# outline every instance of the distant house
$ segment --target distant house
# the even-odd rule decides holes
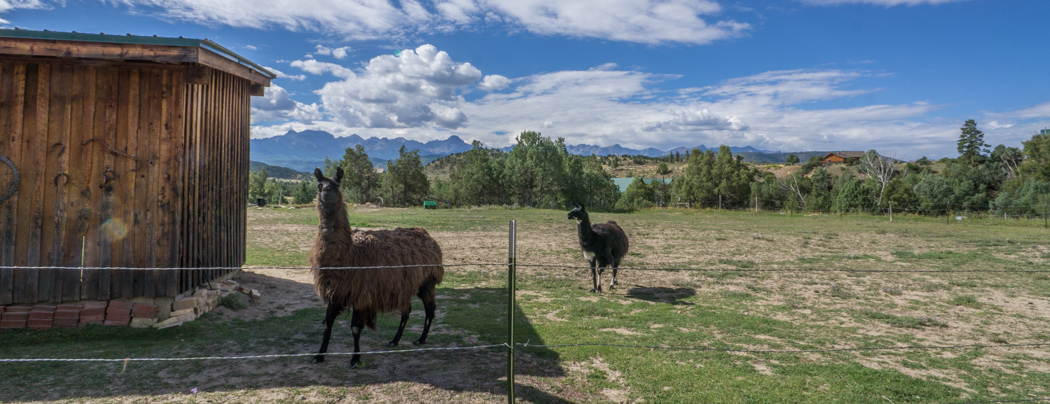
[[[617,187],[621,193],[626,192],[626,190],[629,186],[634,180],[634,177],[623,177],[619,178],[612,178],[612,180]],[[643,183],[652,185],[651,184],[662,181],[665,184],[670,185],[672,181],[672,178],[663,178],[659,179],[649,178],[643,178]]]
[[[862,151],[841,151],[837,152],[830,152],[821,159],[821,163],[825,165],[830,164],[837,164],[844,163],[848,164],[856,162],[866,154]]]
[[[1042,129],[1040,132],[1041,135],[1050,135],[1050,129]]]

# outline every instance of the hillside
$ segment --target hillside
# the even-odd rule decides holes
[[[290,131],[283,135],[260,139],[251,139],[250,152],[251,160],[306,172],[323,165],[326,158],[333,160],[341,159],[347,148],[362,146],[375,167],[385,168],[388,161],[396,159],[401,146],[409,151],[417,150],[424,165],[443,157],[469,151],[473,146],[454,134],[443,140],[431,140],[426,143],[402,138],[363,138],[357,135],[337,137],[325,131],[301,131]],[[606,157],[619,156],[639,156],[649,158],[656,158],[675,154],[684,155],[686,151],[698,149],[704,151],[718,148],[702,145],[691,147],[676,147],[669,150],[661,150],[653,148],[633,149],[618,145],[600,146],[578,144],[566,146],[567,152],[574,155]],[[759,150],[750,146],[734,146],[729,149],[736,155],[743,156],[745,162],[759,162],[782,163],[790,153]],[[810,156],[822,156],[828,152],[821,151],[792,152],[805,162]],[[510,152],[512,145],[497,150],[504,152]]]
[[[312,174],[307,172],[301,172],[286,167],[271,165],[255,161],[250,161],[249,171],[254,173],[265,168],[269,178],[296,180],[312,180]]]

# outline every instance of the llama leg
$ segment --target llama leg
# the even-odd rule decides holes
[[[336,318],[342,310],[339,304],[334,303],[330,303],[327,308],[326,315],[324,322],[326,328],[323,335],[323,340],[318,355],[313,358],[311,362],[316,363],[320,363],[324,362],[324,354],[327,350],[330,339],[333,326]]]
[[[435,285],[431,284],[420,291],[419,296],[423,302],[425,311],[425,319],[422,333],[419,339],[413,343],[420,345],[424,344],[429,332],[432,323],[435,316],[436,306],[436,294]]]
[[[598,280],[598,275],[596,267],[594,261],[590,261],[590,266],[592,277],[592,283],[593,287],[591,291],[593,293],[601,293],[600,284]]]
[[[610,290],[612,290],[614,286],[618,285],[617,277],[619,261],[615,261],[613,262],[612,275],[612,282],[610,286]]]
[[[398,330],[393,339],[388,345],[390,347],[394,347],[398,346],[398,345],[407,322],[408,321],[411,309],[411,305],[409,305],[408,309],[402,311],[400,324]]]
[[[358,310],[352,310],[351,329],[354,342],[354,352],[348,365],[349,368],[356,368],[360,363],[360,355],[356,354],[360,351],[360,345],[359,341],[364,324],[363,313]]]
[[[598,293],[602,293],[602,275],[605,269],[605,267],[606,266],[602,265],[598,267],[597,272],[597,281],[596,279],[597,285]]]

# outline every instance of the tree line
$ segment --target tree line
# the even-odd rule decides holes
[[[449,167],[448,179],[427,179],[417,151],[400,150],[398,159],[389,161],[386,172],[376,172],[362,146],[348,148],[340,161],[325,160],[325,174],[331,176],[337,166],[344,168],[343,193],[351,203],[377,203],[386,206],[419,206],[425,200],[434,200],[448,206],[508,205],[541,208],[564,208],[574,202],[587,204],[588,209],[600,211],[625,211],[660,206],[684,206],[704,208],[783,210],[806,212],[861,212],[884,211],[891,204],[899,211],[909,209],[936,213],[948,211],[987,211],[997,214],[1043,213],[1043,204],[1050,200],[1050,133],[1036,134],[1020,148],[999,145],[992,150],[972,119],[961,127],[957,158],[943,158],[936,163],[925,158],[905,164],[870,150],[843,170],[831,170],[821,164],[818,156],[812,157],[795,172],[780,178],[733,155],[728,146],[720,146],[718,151],[699,149],[658,158],[640,157],[636,164],[658,161],[660,174],[671,172],[666,163],[686,164],[670,182],[635,179],[622,194],[605,168],[621,161],[609,156],[580,156],[567,153],[563,138],[552,139],[532,131],[522,132],[510,152],[486,148],[477,140],[466,153],[444,157],[432,163]],[[309,203],[316,192],[309,182],[283,184],[265,180],[265,172],[252,174],[250,194],[268,198],[292,197],[296,203]],[[790,164],[799,161],[788,156]]]

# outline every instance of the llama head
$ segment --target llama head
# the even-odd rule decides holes
[[[343,171],[341,167],[337,167],[335,177],[330,179],[325,177],[319,168],[315,168],[314,174],[317,180],[318,195],[317,199],[319,208],[328,211],[332,211],[339,207],[343,202],[343,198],[339,188],[343,175]]]
[[[578,205],[573,201],[575,208],[567,214],[567,219],[575,219],[578,223],[582,223],[583,221],[588,220],[588,215],[583,205]]]

